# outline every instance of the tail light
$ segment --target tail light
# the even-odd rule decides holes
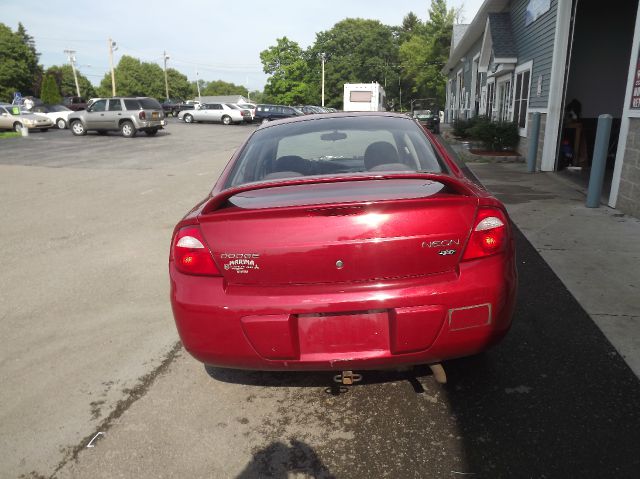
[[[196,275],[219,276],[220,274],[214,262],[210,251],[198,226],[188,226],[179,230],[174,237],[171,252],[171,256],[177,269],[182,273]]]
[[[146,119],[146,115],[145,111],[140,111],[139,114],[139,118],[140,120],[144,120]]]
[[[463,261],[475,259],[489,256],[503,252],[506,248],[508,241],[508,229],[506,216],[501,210],[494,208],[481,208],[478,212],[473,230],[470,237],[463,256]]]

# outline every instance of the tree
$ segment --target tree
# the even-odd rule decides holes
[[[264,72],[271,75],[267,81],[264,91],[265,101],[284,104],[295,104],[306,103],[310,93],[310,86],[308,82],[308,64],[299,45],[285,37],[277,39],[277,44],[261,52],[260,56]]]
[[[45,74],[42,86],[40,97],[42,101],[46,104],[60,104],[62,100],[58,86],[53,75],[49,74]]]
[[[207,83],[206,84],[203,89],[201,86],[201,94],[204,96],[238,95],[247,96],[247,89],[243,86],[239,86],[235,84],[227,82],[220,80]]]
[[[366,83],[376,81],[384,85],[388,97],[397,96],[398,47],[392,28],[383,24],[376,20],[354,19],[345,19],[327,31],[318,33],[315,44],[309,49],[307,56],[309,62],[318,65],[313,76],[315,89],[319,91],[320,82],[319,75],[319,54],[323,52],[327,55],[325,74],[325,85],[326,105],[340,108],[342,104],[344,83]]]
[[[18,27],[18,31],[14,33],[9,27],[0,23],[0,99],[11,102],[14,92],[20,92],[23,96],[35,94],[34,84],[41,69],[38,64],[38,57],[33,40],[26,32],[24,26],[20,23]]]
[[[444,105],[446,77],[441,73],[441,69],[448,59],[453,25],[459,11],[447,8],[446,0],[432,0],[429,12],[429,20],[403,43],[400,47],[400,58],[405,74],[413,80],[410,87],[412,96],[416,98],[435,97],[440,105]]]
[[[116,85],[116,94],[120,96],[149,96],[157,98],[164,98],[164,73],[161,67],[154,63],[146,63],[127,55],[123,55],[114,70]],[[111,96],[112,92],[111,81],[111,75],[109,71],[105,75],[98,88],[98,92],[100,96]]]
[[[167,75],[169,91],[169,97],[173,99],[179,99],[183,100],[195,96],[192,91],[192,86],[187,77],[176,69],[168,68],[167,71]]]
[[[66,64],[61,66],[51,66],[46,70],[45,75],[51,75],[54,77],[60,92],[63,97],[73,96],[77,96],[77,94],[73,72],[71,65]],[[96,97],[96,91],[93,85],[86,77],[76,70],[80,92],[80,96],[84,98]]]

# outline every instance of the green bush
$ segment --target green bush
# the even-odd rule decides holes
[[[496,151],[507,149],[513,149],[518,145],[519,139],[518,125],[514,122],[491,122],[485,117],[480,117],[475,125],[469,129],[468,134],[471,139],[481,141],[486,149]]]
[[[474,124],[474,118],[468,119],[458,119],[453,120],[453,135],[459,138],[465,139],[469,138],[469,130]]]
[[[453,133],[456,137],[464,139],[473,139],[473,130],[477,125],[489,122],[488,118],[485,116],[477,116],[469,119],[458,119],[454,120],[453,125]]]

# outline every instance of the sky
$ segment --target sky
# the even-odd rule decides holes
[[[268,77],[262,71],[259,53],[276,43],[276,39],[285,36],[305,48],[314,43],[317,32],[328,30],[336,23],[348,17],[376,19],[387,25],[400,25],[404,16],[412,10],[422,21],[427,19],[430,0],[323,0],[312,2],[289,0],[244,0],[240,1],[190,0],[173,1],[159,0],[154,2],[113,0],[92,2],[13,0],[0,0],[0,22],[15,30],[21,21],[29,34],[34,37],[41,64],[47,67],[67,62],[66,49],[74,50],[79,71],[97,85],[109,70],[108,39],[112,38],[117,44],[114,60],[115,65],[122,55],[129,55],[144,61],[162,64],[164,50],[170,56],[167,66],[179,70],[191,80],[198,78],[208,81],[222,80],[246,86],[251,90],[262,90]],[[449,5],[456,8],[463,5],[463,24],[471,21],[484,0],[448,0]]]

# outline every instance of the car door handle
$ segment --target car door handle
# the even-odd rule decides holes
[[[121,116],[123,114],[119,113],[118,112],[118,116]]]

